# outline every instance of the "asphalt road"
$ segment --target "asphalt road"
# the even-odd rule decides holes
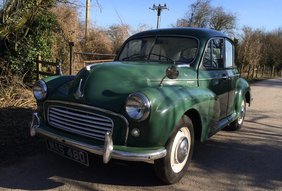
[[[9,165],[0,167],[0,190],[10,189],[31,190],[133,190],[180,190],[239,190],[282,190],[282,79],[274,79],[256,83],[252,85],[252,92],[254,100],[252,106],[247,109],[247,113],[243,128],[239,131],[234,132],[222,131],[214,136],[204,144],[198,143],[196,145],[192,162],[185,176],[179,183],[168,186],[163,185],[156,177],[151,164],[146,163],[124,162],[113,160],[107,165],[102,164],[101,159],[93,159],[89,168],[60,157],[46,151],[34,154]]]

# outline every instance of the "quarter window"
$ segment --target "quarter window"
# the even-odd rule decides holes
[[[225,43],[226,56],[225,54],[226,62],[225,67],[228,68],[232,67],[234,62],[234,52],[232,43],[228,40],[226,40]]]
[[[203,66],[206,68],[216,69],[219,68],[224,68],[224,39],[214,39],[210,40],[205,52],[203,62]]]

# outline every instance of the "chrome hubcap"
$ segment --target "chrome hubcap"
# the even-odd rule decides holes
[[[241,108],[239,113],[238,124],[242,124],[243,122],[244,117],[246,109],[245,106],[245,102],[243,99],[241,106]]]
[[[185,167],[185,165],[187,162],[189,155],[191,144],[191,135],[189,129],[186,127],[182,127],[177,133],[174,139],[172,146],[170,157],[171,167],[173,171],[173,172],[178,173]]]
[[[178,148],[175,154],[176,156],[175,158],[177,163],[182,163],[185,159],[188,154],[188,140],[185,136],[184,138],[181,138],[183,139],[179,141]]]

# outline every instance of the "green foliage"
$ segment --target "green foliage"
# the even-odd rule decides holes
[[[33,75],[33,71],[35,67],[35,59],[40,55],[46,59],[52,59],[52,53],[51,49],[54,38],[52,31],[56,26],[56,20],[54,16],[50,13],[48,14],[42,14],[37,16],[32,24],[28,33],[25,38],[20,41],[9,41],[9,47],[6,52],[5,58],[9,61],[10,70],[13,74],[17,74],[21,75],[26,72],[26,80],[31,81]],[[23,32],[25,31],[20,31]]]

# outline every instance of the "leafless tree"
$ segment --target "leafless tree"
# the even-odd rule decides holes
[[[112,42],[112,46],[113,52],[114,53],[118,50],[124,41],[128,38],[130,31],[130,27],[127,25],[113,25],[109,27],[108,34]]]
[[[192,3],[189,7],[191,8],[190,9],[186,14],[184,18],[180,19],[177,20],[177,24],[176,25],[180,27],[188,27],[186,26],[192,27],[211,28],[217,30],[223,31],[231,34],[236,27],[236,15],[232,13],[227,12],[221,7],[215,7],[211,6],[210,1],[211,0],[196,0],[196,2]]]
[[[220,31],[224,31],[228,33],[232,33],[232,32],[236,27],[236,17],[233,13],[229,13],[225,11],[224,10],[222,7],[217,7],[212,10],[210,19],[209,23],[209,27],[216,30]]]
[[[242,64],[241,67],[241,71],[243,71],[247,70],[247,78],[254,77],[256,76],[257,70],[261,62],[263,53],[263,34],[261,30],[257,29],[258,30],[253,30],[252,28],[248,27],[244,27],[243,30],[243,36],[242,41],[240,45],[238,56],[239,56],[239,61],[240,59]]]
[[[181,26],[183,27],[187,26],[194,27],[208,27],[209,19],[210,19],[210,15],[212,8],[210,4],[210,0],[197,0],[197,1],[189,6],[190,8],[190,9],[186,14],[184,18],[178,20],[177,22],[177,26]]]
[[[271,76],[274,76],[275,74],[275,68],[277,72],[277,74],[279,70],[281,74],[282,64],[282,38],[279,33],[279,29],[278,31],[268,32],[270,33],[265,34],[264,43],[264,47],[265,53],[263,56],[263,63],[267,68],[271,68]],[[262,70],[262,74],[263,76],[263,72]]]
[[[81,45],[81,48],[82,52],[86,52],[103,53],[112,53],[112,46],[111,41],[108,35],[107,36],[107,31],[101,29],[95,28],[90,30],[89,36],[86,42],[82,41],[80,41]]]
[[[241,71],[245,72],[247,78],[251,78],[262,77],[265,75],[265,71],[269,71],[267,77],[271,76],[280,75],[281,77],[282,61],[282,37],[279,32],[279,30],[270,32],[264,32],[259,29],[253,29],[249,27],[243,27],[243,35],[241,40],[239,44],[238,53],[238,59],[241,65]]]

